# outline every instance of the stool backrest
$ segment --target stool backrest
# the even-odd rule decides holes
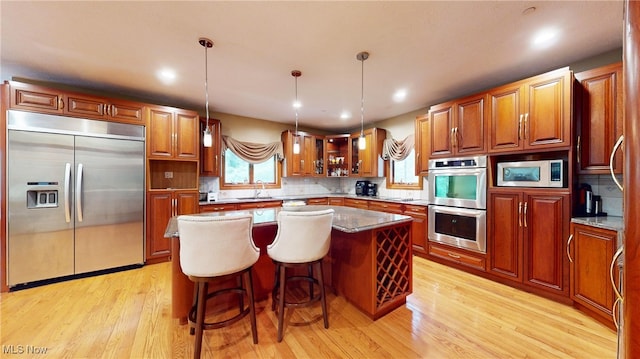
[[[242,214],[227,216],[204,216],[184,215],[177,217],[180,242],[180,263],[183,273],[189,276],[202,277],[215,277],[237,272],[249,267],[257,261],[259,256],[259,250],[255,245],[252,238],[252,228],[253,218],[251,214]]]
[[[330,245],[332,223],[334,212],[333,208],[319,211],[280,211],[277,218],[278,224],[278,229],[275,240],[267,248],[268,255],[274,260],[287,263],[301,263],[310,262],[322,258],[328,253]]]

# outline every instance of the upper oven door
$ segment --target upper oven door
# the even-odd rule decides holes
[[[428,175],[429,195],[429,204],[480,209],[486,209],[486,168],[450,168],[452,169],[430,170]]]

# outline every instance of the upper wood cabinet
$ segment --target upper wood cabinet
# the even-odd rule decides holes
[[[386,130],[377,128],[372,128],[363,131],[366,143],[365,149],[359,149],[358,143],[360,136],[360,132],[352,134],[350,139],[351,145],[349,149],[350,153],[349,157],[350,161],[350,176],[359,177],[383,177],[385,167],[381,157],[384,139],[386,139]]]
[[[324,159],[326,170],[325,169],[327,177],[347,177],[350,171],[349,162],[349,157],[350,135],[329,135],[325,137],[325,152]]]
[[[209,128],[211,132],[213,142],[211,147],[205,147],[201,144],[200,155],[200,174],[204,176],[215,177],[219,177],[221,169],[221,125],[219,120],[209,119]],[[203,134],[206,127],[206,118],[200,118],[200,130],[199,135]]]
[[[196,112],[167,107],[154,106],[148,108],[147,151],[148,158],[163,159],[198,160],[199,156],[199,118]]]
[[[41,86],[22,83],[9,81],[11,99],[10,106],[13,109],[32,111],[43,113],[63,115],[93,119],[144,125],[144,112],[145,104],[130,101],[104,98],[48,88]]]
[[[572,75],[568,68],[563,68],[528,79],[496,88],[488,91],[489,99],[488,119],[490,123],[489,140],[489,152],[515,152],[523,150],[535,150],[547,148],[569,149],[571,142],[571,127]]]
[[[578,172],[582,174],[604,174],[609,173],[609,166],[610,154],[617,139],[622,134],[623,120],[622,113],[623,109],[622,100],[622,63],[617,63],[586,71],[575,74],[576,83],[575,98],[575,112],[577,127],[576,151],[577,155]],[[623,155],[617,155],[613,164],[615,173],[622,173]]]
[[[487,101],[487,95],[483,93],[433,106],[429,109],[430,131],[430,157],[447,157],[486,153],[487,124],[485,118],[485,105]]]
[[[415,153],[416,159],[415,161],[416,167],[415,171],[416,175],[427,175],[428,171],[428,164],[430,152],[430,129],[429,114],[417,117],[415,123]]]
[[[319,161],[323,161],[323,148],[318,152],[317,147],[317,140],[319,139],[323,147],[323,137],[300,131],[296,132],[288,130],[281,133],[281,138],[284,148],[285,164],[283,168],[283,177],[300,176],[312,176],[316,174],[320,165]],[[298,142],[300,149],[299,153],[294,153],[294,144]]]

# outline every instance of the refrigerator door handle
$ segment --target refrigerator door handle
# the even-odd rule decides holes
[[[614,161],[616,153],[618,149],[621,145],[624,139],[624,135],[621,135],[618,139],[614,146],[610,155],[609,168],[611,176],[614,182],[621,191],[623,191],[623,187],[620,183],[615,176],[614,169]]]
[[[65,219],[66,223],[70,223],[71,218],[70,207],[71,195],[70,190],[71,164],[66,162],[65,169],[64,195],[64,199]]]
[[[81,164],[78,164],[77,174],[76,189],[76,198],[77,218],[80,223],[81,222],[83,221],[82,197],[82,188],[83,168],[83,164],[79,163]]]

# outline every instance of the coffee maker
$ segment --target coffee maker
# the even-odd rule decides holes
[[[364,180],[357,180],[355,186],[355,192],[357,196],[367,196],[368,194],[368,187],[370,183],[370,181]]]
[[[367,196],[377,196],[377,184],[373,183],[368,183],[366,192]]]

